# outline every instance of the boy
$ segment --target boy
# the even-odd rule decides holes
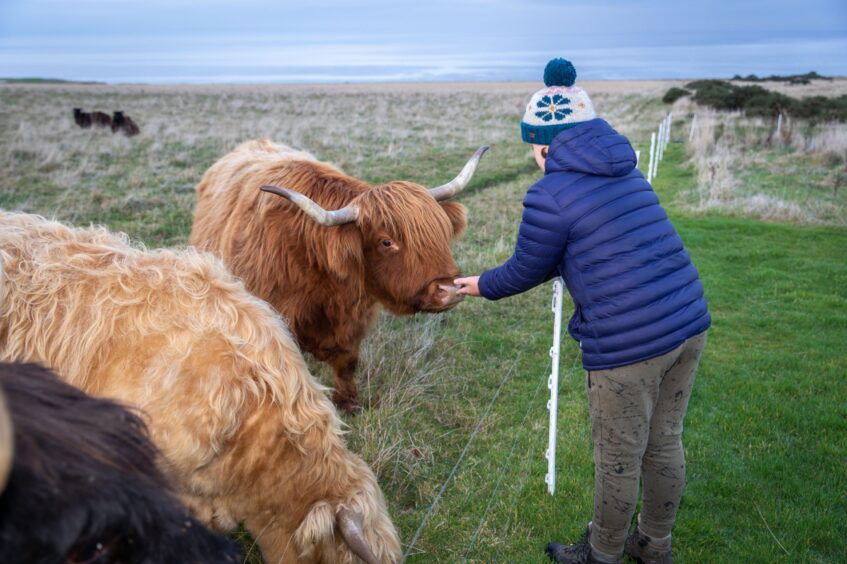
[[[520,293],[556,276],[563,277],[575,305],[568,329],[582,350],[594,444],[595,478],[594,516],[581,540],[574,545],[548,544],[547,555],[558,563],[621,562],[623,552],[642,562],[671,563],[671,533],[684,486],[684,461],[681,437],[684,418],[706,332],[711,322],[699,277],[679,237],[647,181],[635,166],[635,155],[629,141],[596,116],[587,92],[573,85],[577,74],[571,62],[554,58],[544,70],[545,87],[531,97],[521,124],[522,139],[530,144],[544,175],[527,193],[514,256],[503,264],[478,276],[457,279],[462,294],[495,300]],[[643,504],[635,531],[627,535],[638,498],[639,476],[643,481]]]

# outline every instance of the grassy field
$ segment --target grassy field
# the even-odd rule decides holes
[[[791,141],[745,149],[747,123],[731,137],[714,127],[710,137],[686,144],[692,108],[680,102],[673,138],[654,184],[701,273],[714,320],[686,422],[687,488],[674,535],[678,562],[845,562],[843,532],[847,523],[847,237],[843,195],[837,176],[845,157],[820,157],[817,146]],[[534,84],[507,83],[499,85],[425,85],[290,87],[193,87],[0,85],[0,207],[52,215],[78,224],[103,223],[154,246],[184,246],[190,230],[196,182],[208,166],[242,140],[264,136],[305,149],[370,182],[403,178],[434,186],[452,177],[479,144],[492,144],[470,188],[458,198],[468,207],[469,231],[453,248],[461,269],[468,275],[496,265],[511,255],[524,192],[539,174],[516,126]],[[397,319],[384,315],[366,343],[360,377],[366,412],[350,422],[349,444],[375,468],[403,540],[408,543],[479,422],[479,432],[412,551],[411,562],[541,562],[546,541],[575,539],[591,517],[593,470],[584,383],[577,347],[567,336],[563,341],[559,418],[558,484],[555,498],[545,493],[546,391],[552,322],[549,285],[498,303],[470,299],[448,314]],[[658,101],[671,83],[597,83],[586,85],[600,114],[632,139],[646,161],[650,132],[668,109]],[[143,133],[134,139],[74,127],[71,108],[123,110],[140,124]],[[800,213],[775,216],[789,221],[762,221],[774,207],[744,207],[756,195],[794,204]],[[820,132],[797,125],[797,134],[811,140]],[[786,190],[785,167],[799,170]],[[316,375],[329,384],[329,371],[315,364]],[[835,188],[820,189],[820,182],[832,176]],[[727,170],[712,174],[708,164],[717,162]],[[732,163],[715,160],[730,152]],[[843,90],[845,80],[828,87]],[[722,193],[708,192],[720,182]]]

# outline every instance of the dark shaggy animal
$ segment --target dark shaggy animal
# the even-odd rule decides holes
[[[77,125],[82,128],[90,128],[92,124],[92,119],[91,114],[87,112],[83,112],[80,108],[74,108],[74,120]]]
[[[50,371],[36,364],[0,364],[0,387],[9,413],[0,418],[0,475],[6,455],[11,453],[11,469],[5,489],[0,494],[0,561],[5,564],[108,563],[240,563],[240,552],[232,541],[212,533],[189,515],[172,494],[155,462],[157,453],[140,418],[114,402],[91,397],[57,379]],[[13,432],[13,447],[1,437],[7,435],[9,418]]]
[[[122,132],[129,137],[139,134],[140,130],[136,123],[128,116],[125,116],[122,111],[115,111],[111,123],[112,133]]]
[[[339,408],[348,412],[359,410],[355,373],[361,342],[377,318],[379,304],[397,315],[447,311],[462,299],[452,281],[459,273],[450,250],[451,241],[466,227],[465,208],[449,199],[469,182],[486,147],[479,148],[453,182],[431,189],[405,180],[372,185],[347,175],[308,154],[267,140],[255,140],[243,144],[211,166],[197,187],[197,203],[190,243],[220,255],[233,273],[243,279],[249,291],[273,305],[286,318],[301,347],[334,368],[334,401]]]
[[[111,117],[107,114],[103,112],[97,111],[91,112],[91,119],[92,125],[97,127],[110,128],[112,125],[112,121]]]

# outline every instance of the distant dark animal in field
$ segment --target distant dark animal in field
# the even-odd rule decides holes
[[[140,417],[110,400],[96,399],[63,382],[45,368],[35,364],[4,364],[0,364],[0,394],[5,396],[5,408],[0,406],[0,471],[11,465],[5,489],[0,486],[0,562],[7,564],[106,563],[138,564],[181,563],[240,563],[240,550],[231,540],[211,532],[192,517],[171,492],[156,463],[157,452]],[[13,441],[7,441],[8,432],[13,431]]]
[[[128,116],[125,116],[122,111],[115,111],[111,123],[112,133],[121,132],[130,137],[138,134],[140,130],[136,123]]]
[[[111,128],[112,124],[112,120],[110,116],[103,112],[95,111],[90,114],[91,116],[91,121],[93,126],[98,127]]]
[[[184,503],[200,519],[228,531],[242,523],[252,535],[268,563],[353,564],[356,554],[370,564],[398,562],[401,547],[375,476],[362,459],[346,448],[340,420],[320,384],[311,375],[283,319],[267,303],[249,293],[216,256],[191,249],[150,251],[130,245],[126,236],[98,228],[73,228],[31,214],[0,212],[0,254],[4,273],[0,281],[0,360],[29,359],[50,365],[65,381],[93,394],[116,399],[144,411],[152,439],[162,452]]]
[[[359,410],[355,373],[361,342],[377,319],[379,303],[396,315],[446,311],[462,300],[452,280],[460,273],[451,254],[450,243],[466,226],[465,207],[447,199],[459,192],[470,180],[486,147],[479,148],[454,180],[431,190],[413,182],[397,181],[374,186],[350,176],[304,152],[263,139],[244,143],[212,165],[197,187],[197,203],[190,243],[220,255],[234,274],[242,278],[249,290],[272,305],[286,318],[301,347],[334,368],[334,403],[347,413]]]
[[[91,114],[87,112],[83,112],[80,108],[74,108],[73,112],[74,116],[74,120],[77,125],[82,128],[90,128],[92,124],[92,119]]]

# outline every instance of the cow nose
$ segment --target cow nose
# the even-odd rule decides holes
[[[452,284],[439,284],[436,297],[441,303],[442,307],[448,307],[454,305],[463,300],[465,296],[458,294],[459,286]]]

